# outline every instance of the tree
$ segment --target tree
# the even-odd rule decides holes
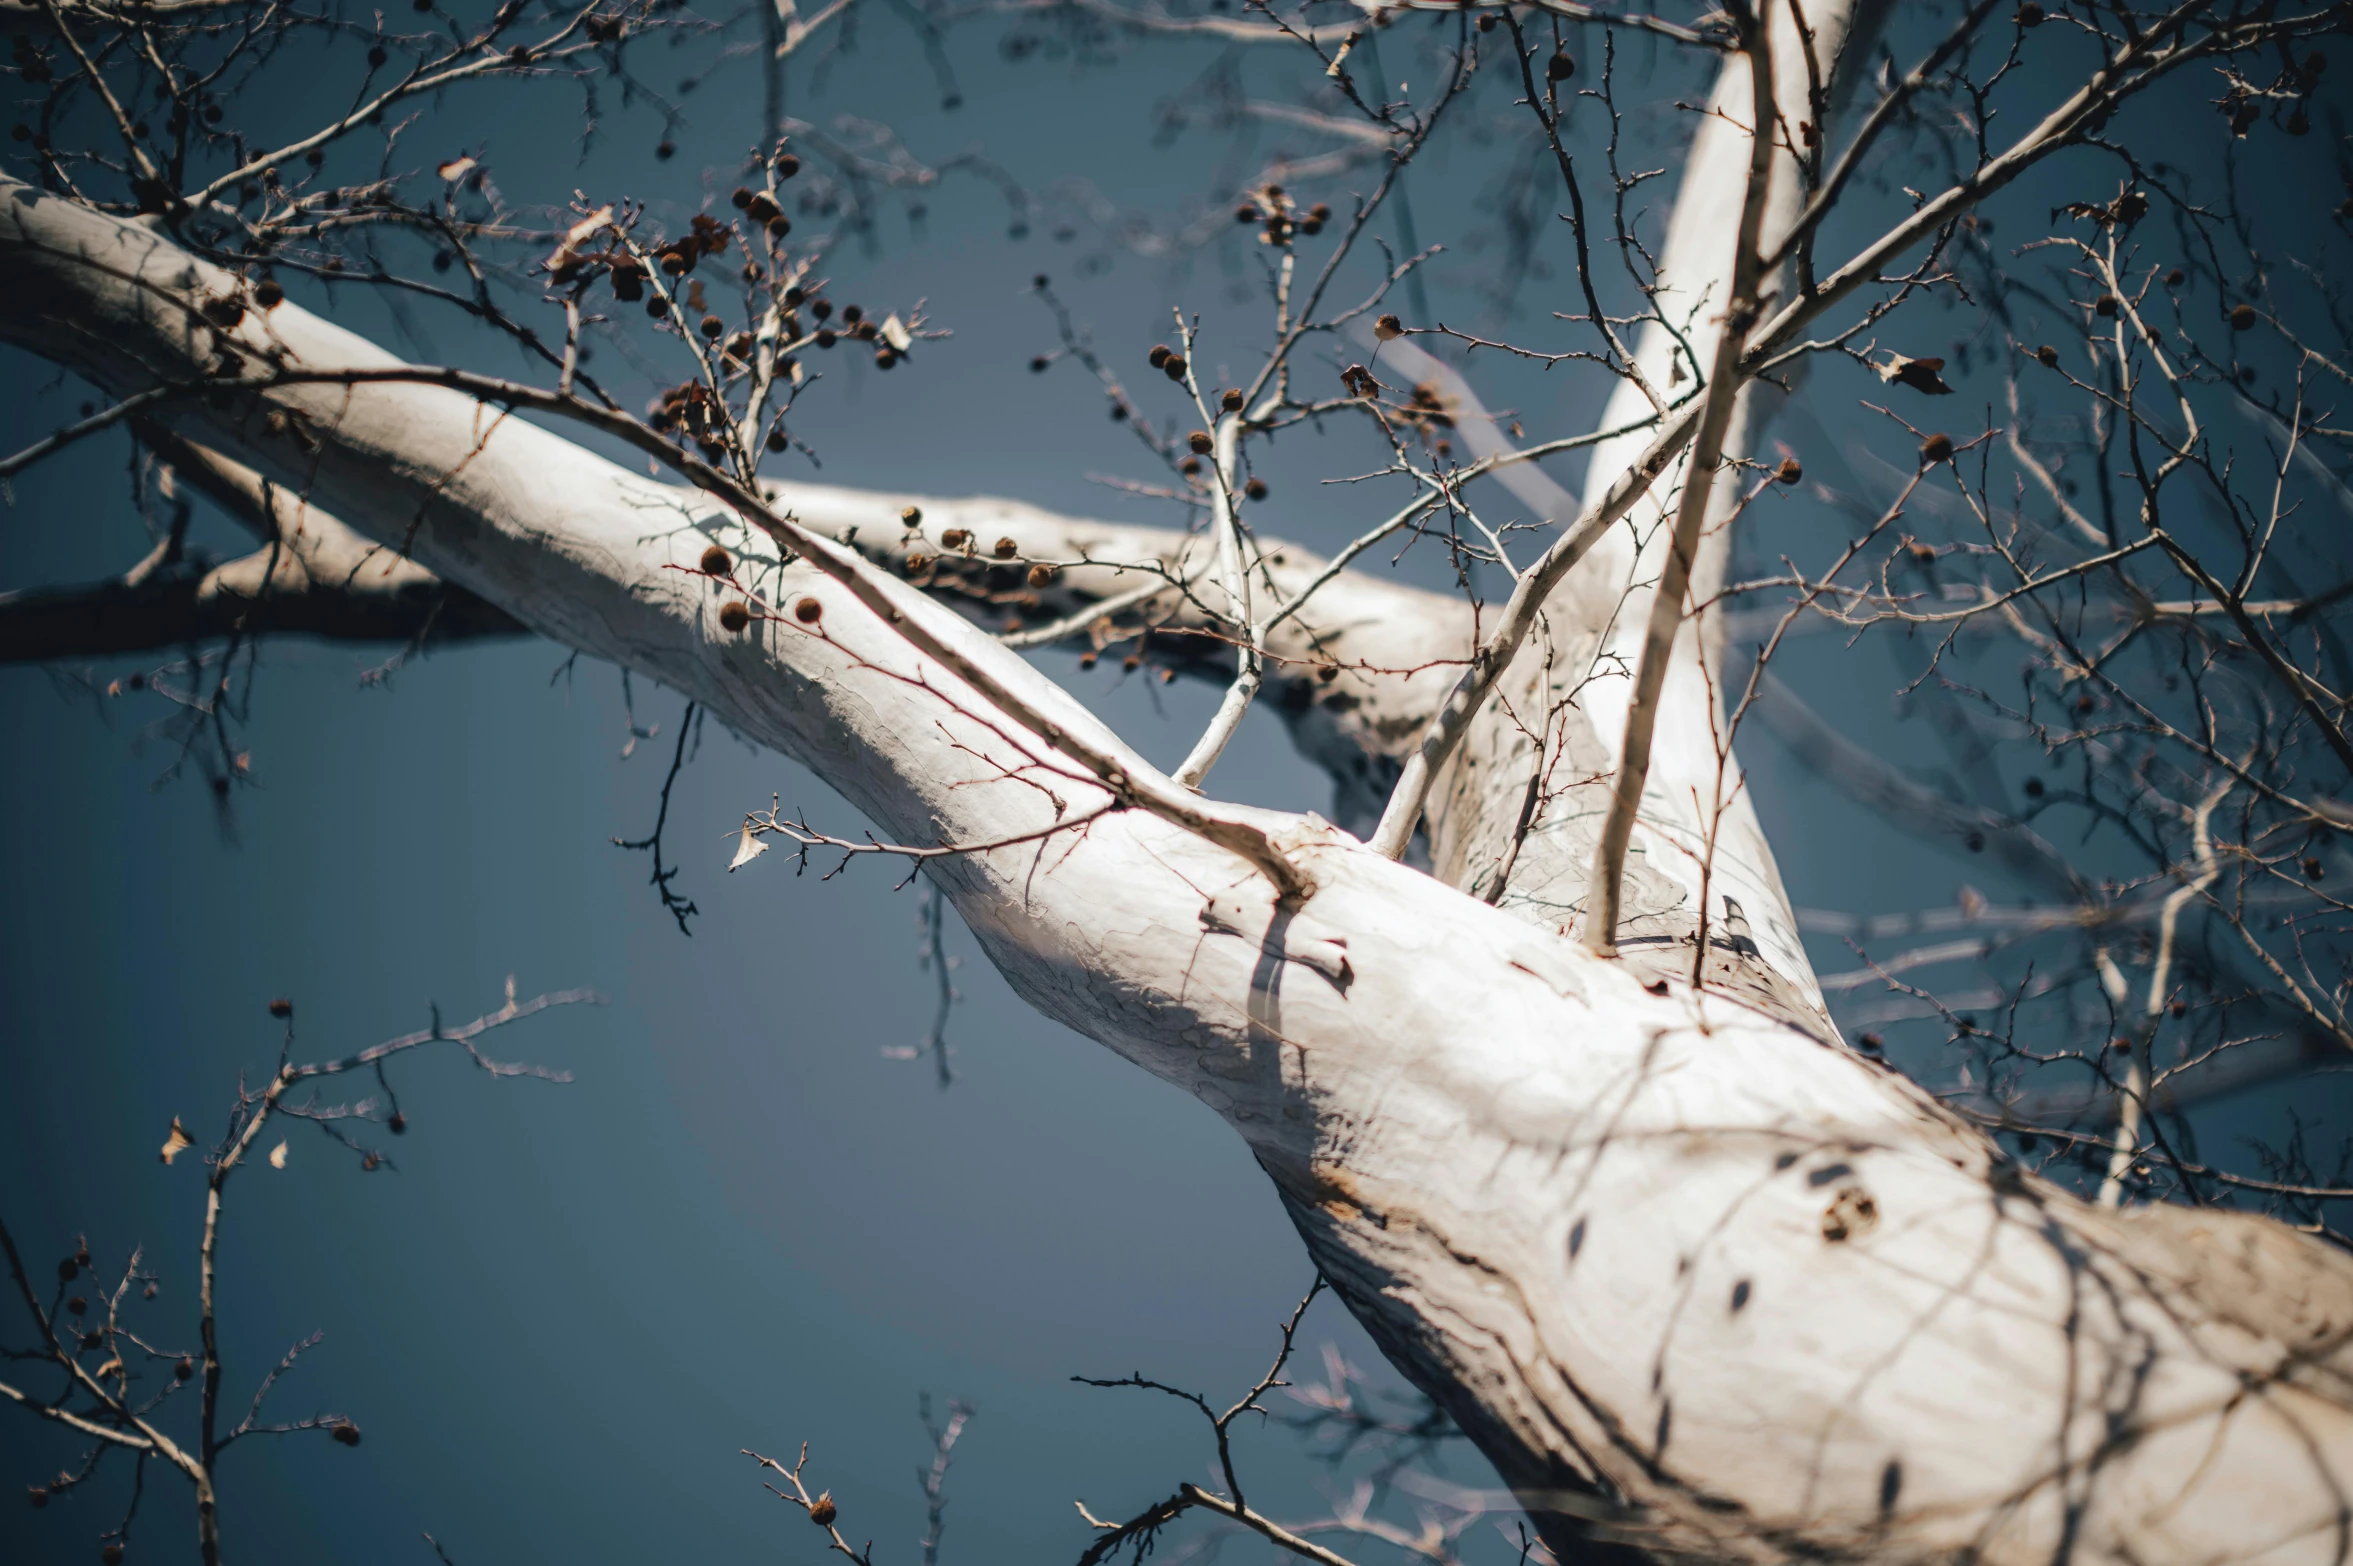
[[[435,641],[520,627],[653,678],[823,775],[877,827],[861,838],[776,808],[743,821],[737,868],[769,852],[898,858],[946,893],[1000,971],[1039,1009],[1202,1098],[1245,1137],[1337,1295],[1509,1480],[1557,1557],[2339,1559],[2351,1547],[2353,1269],[2326,1230],[2335,1186],[2294,1157],[2259,1176],[2201,1162],[2165,1119],[2218,1061],[2347,1044],[2343,955],[2325,875],[2352,764],[2325,542],[2300,511],[2341,484],[2328,399],[2346,360],[2326,261],[2344,219],[2261,210],[2238,149],[2309,133],[2335,8],[1970,6],[1877,43],[1881,7],[1735,5],[1685,21],[1554,7],[1109,16],[1125,26],[1302,52],[1304,113],[1351,149],[1305,177],[1249,179],[1230,195],[1263,263],[1272,323],[1250,369],[1217,383],[1217,322],[1184,315],[1150,356],[1184,413],[1172,427],[1066,317],[1063,344],[1160,460],[1193,527],[1129,528],[988,499],[889,494],[763,476],[826,350],[920,371],[931,321],[834,310],[785,202],[806,157],[851,225],[896,164],[788,119],[776,74],[734,204],[667,231],[648,205],[586,194],[544,225],[507,205],[473,157],[328,187],[329,148],[394,138],[405,102],[471,79],[556,70],[629,88],[629,38],[671,22],[639,8],[507,5],[484,25],[368,42],[372,85],[331,125],[263,147],[228,128],[222,81],[324,19],[237,4],[172,10],[45,2],[10,23],[39,122],[0,219],[1,333],[113,399],[0,465],[2,476],[118,426],[257,529],[260,554],[199,575],[168,536],[124,581],[0,603],[0,641],[18,658],[89,657],[215,637],[187,738],[224,796],[236,787],[227,684],[241,646],[275,631]],[[1921,688],[2063,761],[2093,846],[2062,856],[2016,812],[1953,805],[1848,754],[1846,787],[2000,853],[2060,890],[2061,907],[2001,911],[2067,955],[2011,987],[1997,1028],[1936,1000],[1965,1092],[1928,1092],[1832,1024],[1730,744],[1759,709],[1835,756],[1767,670],[1788,635],[1813,624],[1911,635]],[[1536,143],[1575,258],[1545,346],[1473,335],[1409,306],[1422,254],[1368,253],[1405,171],[1485,93]],[[1808,373],[1870,382],[1912,457],[1828,557],[1734,579],[1738,525],[1805,483],[1805,461],[1764,456],[1765,424]],[[1070,641],[1224,681],[1219,712],[1181,765],[1163,775],[1018,653]],[[1358,431],[1386,495],[1349,546],[1323,557],[1252,528],[1253,454],[1311,424]],[[1620,150],[1614,50],[1630,34],[1722,63],[1658,243]],[[535,380],[399,359],[288,296],[301,273],[436,298],[537,358]],[[1218,802],[1204,787],[1247,710],[1264,700],[1336,780],[1336,821]],[[1484,356],[1597,367],[1619,381],[1598,427],[1550,437],[1486,410],[1467,377]],[[678,383],[634,417],[585,366],[610,302],[643,304]],[[1987,238],[2003,200],[2057,170],[2081,192],[2002,253]],[[1969,369],[2008,402],[1974,437],[1910,423]],[[1462,591],[1436,594],[1351,568],[1394,539],[1441,552]],[[2017,697],[1945,672],[1980,636],[2025,656]],[[1385,36],[1420,41],[1422,96],[1351,64]],[[1962,354],[1904,353],[1948,301],[1975,314]],[[2176,154],[2168,138],[2213,91],[2212,150]],[[530,257],[528,310],[492,288],[500,254]],[[398,241],[421,238],[454,287],[400,272]],[[780,10],[760,51],[782,61],[812,34]],[[1581,502],[1538,462],[1589,450]],[[2066,432],[2032,417],[2044,396],[2090,410]],[[1162,1503],[1244,1513],[1239,1489]],[[2253,392],[2254,342],[2285,391]],[[732,267],[743,306],[709,302]]]

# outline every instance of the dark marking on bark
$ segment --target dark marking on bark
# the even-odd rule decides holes
[[[1875,1199],[1861,1186],[1850,1185],[1841,1189],[1834,1197],[1822,1216],[1821,1229],[1826,1242],[1837,1243],[1868,1233],[1878,1222]]]

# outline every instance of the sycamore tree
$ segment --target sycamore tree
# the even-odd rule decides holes
[[[1556,1559],[2334,1561],[2353,1553],[2353,1273],[2329,1205],[2353,1193],[2304,1140],[2239,1161],[2198,1149],[2183,1112],[2216,1086],[2331,1065],[2353,1041],[2342,882],[2353,770],[2343,641],[2350,314],[2339,288],[2353,182],[2324,41],[2351,21],[2337,5],[1739,0],[1646,13],[1580,4],[906,5],[906,52],[952,95],[958,42],[980,28],[1136,50],[1212,45],[1261,73],[1223,109],[1320,147],[1246,168],[1134,244],[1232,257],[1250,292],[1178,312],[1148,355],[1107,354],[1040,277],[1041,370],[1095,376],[1173,525],[1116,524],[996,498],[811,482],[795,414],[846,355],[913,377],[954,320],[841,302],[878,203],[954,171],[1000,184],[1019,219],[1036,199],[978,152],[927,165],[880,126],[796,119],[785,84],[858,15],[850,1],[705,17],[662,0],[537,0],[364,15],[271,0],[10,0],[12,140],[0,189],[0,335],[91,388],[84,413],[0,461],[0,478],[133,439],[135,483],[222,507],[258,537],[240,559],[197,559],[170,503],[150,554],[105,583],[31,585],[0,599],[0,656],[102,665],[170,694],[184,766],[232,800],[254,647],[281,635],[377,640],[458,657],[467,639],[531,633],[657,682],[837,788],[868,826],[768,807],[741,819],[733,869],[887,858],[936,888],[1034,1007],[1200,1098],[1243,1136],[1332,1291],[1508,1481]],[[2032,894],[1855,931],[1861,967],[1818,980],[1733,752],[1747,719],[1766,720],[1861,806],[1989,855]],[[588,118],[680,113],[639,71],[654,47],[762,62],[741,163],[658,192],[604,186],[590,140],[573,190],[508,191],[435,117],[522,78],[578,84]],[[1793,646],[1885,644],[1984,787],[1941,794],[1813,712],[1772,664]],[[1444,234],[1408,241],[1391,216],[1417,161],[1455,134],[1498,150],[1492,320],[1449,323],[1420,301]],[[1173,770],[1160,771],[1023,654],[1063,646],[1127,671],[1216,681],[1216,712]],[[108,1333],[65,1334],[26,1290],[66,1390],[33,1411],[178,1466],[207,1496],[209,1448],[169,1442]],[[1334,779],[1330,819],[1221,801],[1216,766],[1258,704]],[[1087,1559],[1142,1553],[1193,1512],[1315,1560],[1341,1557],[1253,1508],[1232,1469],[1100,1529]],[[1359,520],[1334,548],[1287,540],[1259,463],[1318,431]],[[402,358],[322,313],[352,289],[458,324],[504,357]],[[290,138],[240,124],[287,71],[344,73],[346,107]],[[1597,423],[1555,429],[1490,390],[1539,371],[1613,383]],[[1670,156],[1629,136],[1674,72],[1691,81]],[[777,1459],[776,1485],[854,1557],[826,1496]],[[1907,1032],[1835,1024],[1826,998],[1868,989]],[[1982,971],[1967,992],[1922,982],[1959,942]],[[657,830],[655,885],[687,916]],[[1630,87],[1630,49],[1672,64]]]

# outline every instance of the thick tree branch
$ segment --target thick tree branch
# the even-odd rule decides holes
[[[1730,1561],[2126,1558],[2151,1566],[2245,1559],[2254,1525],[2281,1553],[2326,1557],[2353,1474],[2352,1324],[2332,1304],[2353,1293],[2353,1264],[2273,1223],[2204,1211],[2101,1212],[2027,1175],[1902,1078],[1712,993],[1659,985],[1292,815],[1222,807],[1296,863],[1315,894],[1301,904],[1185,824],[1131,806],[1044,840],[928,864],[993,962],[1032,1004],[1199,1097],[1230,1121],[1277,1183],[1321,1270],[1394,1360],[1437,1397],[1528,1502],[1558,1555],[1602,1558],[1568,1491],[1643,1516],[1642,1548]],[[507,412],[527,399],[404,381],[383,352],[287,303],[267,318],[282,363],[326,378],[178,405],[175,425],[310,493],[340,518],[558,639],[661,679],[813,768],[898,842],[993,841],[1054,824],[1053,803],[1016,774],[1045,767],[1076,814],[1117,796],[1034,741],[1035,713],[1126,765],[1126,746],[1019,658],[888,573],[848,574],[816,535],[783,560],[758,497],[680,495]],[[0,333],[120,393],[196,379],[219,350],[192,298],[233,286],[142,229],[22,188],[0,191]],[[718,609],[750,597],[794,611],[726,630]],[[714,541],[735,558],[724,581],[696,567]]]

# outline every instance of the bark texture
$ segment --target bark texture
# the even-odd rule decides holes
[[[1060,833],[934,863],[933,873],[1010,983],[1039,1009],[1202,1099],[1248,1140],[1340,1294],[1405,1372],[1441,1399],[1518,1490],[1563,1559],[1687,1553],[1719,1560],[2318,1562],[2346,1557],[2353,1469],[2353,1263],[2273,1223],[2179,1209],[2103,1213],[2025,1174],[1903,1078],[1774,1015],[1588,953],[1544,925],[1367,851],[1317,818],[1257,812],[1316,886],[1303,905],[1281,906],[1246,863],[1155,816],[1117,810]],[[152,231],[16,185],[0,185],[0,335],[116,392],[188,386],[157,415],[547,636],[661,679],[812,768],[899,841],[996,842],[1090,816],[1109,796],[903,639],[895,622],[916,621],[1063,726],[1145,767],[1077,703],[954,611],[897,581],[881,615],[702,496],[650,481],[504,411],[422,384],[231,386],[219,370],[385,368],[389,354],[288,304],[219,330],[198,309],[236,287]],[[1370,661],[1393,667],[1463,634],[1458,619],[1414,619],[1412,597],[1353,581],[1328,614]],[[819,612],[721,629],[722,589],[694,565],[716,540],[777,605],[813,599]],[[783,499],[813,520],[896,538],[899,498],[786,488]],[[1331,737],[1380,755],[1382,718],[1324,706]],[[1760,929],[1758,963],[1810,991],[1802,956]],[[1747,872],[1781,902],[1760,833]],[[1077,525],[1000,508],[1007,527]]]

